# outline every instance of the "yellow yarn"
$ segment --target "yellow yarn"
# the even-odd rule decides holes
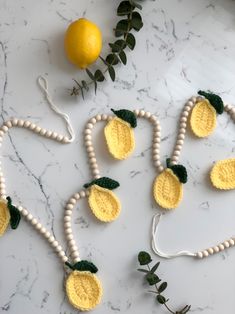
[[[4,200],[0,200],[0,236],[2,236],[5,232],[8,226],[10,219],[10,215],[9,210],[5,201]]]
[[[107,124],[104,130],[106,140],[109,151],[113,157],[119,160],[122,160],[127,158],[133,151],[135,147],[134,131],[129,123],[117,117],[116,117],[107,123]]]
[[[100,220],[104,222],[107,222],[115,220],[118,216],[120,214],[121,206],[119,199],[117,198],[113,192],[105,188],[103,188],[97,185],[92,185],[90,189],[89,197],[88,199],[89,205],[92,211],[96,217]]]
[[[204,100],[199,102],[198,102],[193,109],[191,115],[190,122],[193,133],[197,136],[202,138],[206,137],[212,133],[216,126],[216,111],[214,107],[212,106],[208,100]]]
[[[76,308],[82,311],[88,311],[94,308],[100,303],[102,295],[102,287],[100,282],[97,276],[88,271],[73,271],[67,279],[66,284],[66,292],[70,303]]]
[[[153,189],[153,194],[156,201],[162,208],[167,209],[173,209],[177,207],[181,201],[183,196],[183,189],[182,184],[172,170],[167,168],[158,176],[156,178],[154,182]]]
[[[235,158],[231,158],[231,159],[222,160],[217,162],[213,167],[210,175],[213,186],[219,189],[226,190],[235,189]]]

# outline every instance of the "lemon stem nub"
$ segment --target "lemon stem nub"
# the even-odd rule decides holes
[[[7,199],[7,206],[9,210],[10,214],[10,223],[11,227],[13,230],[17,229],[18,226],[20,222],[21,218],[20,212],[19,211],[17,207],[16,209],[16,207],[12,205],[12,201],[10,197],[9,196],[5,199]]]
[[[111,109],[112,112],[119,118],[127,122],[131,125],[132,128],[135,128],[137,125],[137,120],[135,115],[132,111],[124,109],[118,110]]]
[[[215,109],[218,114],[222,114],[224,110],[224,106],[223,101],[220,96],[217,95],[211,92],[207,92],[203,91],[199,90],[201,91],[198,91],[198,94],[204,96],[210,103]]]
[[[116,181],[107,177],[101,177],[103,178],[96,179],[90,182],[91,183],[84,184],[84,188],[88,188],[93,185],[97,185],[103,188],[108,188],[106,189],[112,190],[120,186],[120,184]]]
[[[171,165],[171,159],[169,158],[167,158],[166,161],[167,168],[171,169],[173,172],[178,178],[180,182],[185,184],[187,181],[187,172],[186,168],[182,165]]]

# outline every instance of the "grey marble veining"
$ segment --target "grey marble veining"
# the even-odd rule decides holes
[[[83,78],[85,74],[78,71],[65,60],[63,48],[63,35],[67,26],[72,20],[84,16],[96,22],[102,29],[104,40],[104,55],[108,50],[108,42],[113,39],[112,30],[117,20],[115,12],[118,1],[94,1],[20,0],[16,1],[0,0],[0,109],[2,121],[14,116],[32,121],[61,133],[65,132],[64,124],[49,109],[36,83],[36,79],[40,74],[48,76],[50,90],[57,105],[70,115],[76,132],[76,141],[72,144],[64,146],[22,130],[13,129],[5,139],[1,151],[1,158],[6,179],[7,193],[11,195],[16,203],[21,203],[33,213],[56,237],[66,247],[63,231],[63,206],[68,198],[91,179],[83,145],[82,130],[87,119],[98,113],[109,113],[110,108],[143,108],[156,114],[162,125],[161,161],[171,154],[175,139],[179,114],[184,102],[199,89],[211,89],[221,94],[226,101],[233,103],[235,92],[235,2],[231,0],[146,0],[143,4],[144,29],[136,34],[137,44],[135,51],[127,53],[128,65],[117,68],[117,79],[114,84],[109,79],[98,87],[97,95],[91,92],[84,99],[70,97],[68,89],[72,87],[72,78]],[[117,192],[122,202],[122,214],[118,220],[108,226],[97,222],[90,212],[85,200],[79,202],[73,216],[73,228],[82,257],[91,259],[97,264],[104,289],[102,304],[93,312],[98,314],[119,313],[140,314],[166,313],[156,303],[153,297],[146,293],[141,274],[137,273],[136,255],[140,249],[150,250],[149,237],[152,216],[159,211],[151,197],[151,184],[156,174],[151,162],[151,128],[147,122],[140,120],[138,127],[135,131],[137,146],[132,158],[122,162],[115,162],[107,154],[102,133],[102,125],[97,126],[94,137],[98,160],[102,173],[120,181],[121,186]],[[186,165],[189,173],[189,182],[184,188],[184,200],[178,209],[164,216],[159,232],[159,242],[162,249],[173,252],[180,249],[199,250],[222,241],[235,234],[234,192],[219,192],[212,189],[208,177],[209,170],[216,160],[234,156],[235,147],[234,124],[225,114],[218,119],[218,127],[210,138],[198,141],[188,132],[180,161]],[[74,314],[78,312],[67,303],[63,289],[64,274],[62,265],[48,245],[24,220],[17,231],[7,233],[1,240],[0,277],[0,312],[13,314],[26,313]],[[184,258],[169,261],[161,260],[160,274],[169,284],[167,294],[173,307],[179,307],[187,303],[191,304],[193,313],[217,314],[234,312],[235,271],[234,267],[235,249],[230,250],[202,261]]]

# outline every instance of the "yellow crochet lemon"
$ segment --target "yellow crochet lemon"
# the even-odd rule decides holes
[[[216,126],[216,112],[215,108],[211,105],[209,101],[205,99],[205,100],[198,102],[193,109],[191,115],[190,122],[193,133],[197,136],[201,138],[206,137],[211,134],[214,130]]]
[[[80,68],[83,69],[87,68],[90,64],[94,63],[99,56],[102,48],[102,35],[100,30],[97,25],[90,21],[84,18],[81,18],[70,24],[67,30],[65,35],[65,39],[64,43],[67,56],[70,62],[74,64]]]
[[[119,215],[121,210],[121,206],[120,202],[113,192],[106,188],[101,187],[95,184],[90,187],[89,199],[88,197],[89,206],[96,217],[100,220],[104,222],[109,222],[115,220]]]
[[[235,189],[235,158],[231,158],[231,159],[222,160],[216,163],[213,167],[210,175],[213,186],[219,189],[226,190],[228,190]]]
[[[167,168],[155,179],[153,186],[153,194],[156,201],[162,208],[167,209],[173,209],[177,207],[181,201],[183,196],[183,189],[182,184],[179,180],[179,179],[174,173],[171,169]]]
[[[102,295],[102,287],[100,282],[97,276],[88,271],[75,271],[77,270],[71,272],[66,282],[66,292],[70,303],[77,309],[81,311],[88,311],[94,308],[100,303]]]
[[[10,220],[10,215],[9,210],[7,206],[7,204],[4,200],[0,200],[0,236],[2,236],[5,232],[9,224]]]

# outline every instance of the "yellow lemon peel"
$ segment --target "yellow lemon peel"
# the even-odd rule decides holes
[[[211,171],[210,178],[211,176],[211,181],[214,187],[219,188],[217,189],[228,190],[235,189],[235,158],[231,158],[231,159],[222,160],[217,162],[213,167]]]
[[[156,201],[162,208],[167,209],[173,209],[177,207],[181,201],[183,196],[183,189],[182,184],[172,170],[167,168],[158,176],[156,178],[153,185],[153,194]]]
[[[100,30],[97,25],[88,20],[84,18],[80,18],[69,25],[65,35],[65,42],[64,40],[65,50],[66,54],[70,62],[74,64],[80,68],[83,69],[87,68],[90,64],[94,63],[99,56],[102,48],[102,35]]]
[[[0,236],[2,236],[5,232],[8,226],[10,219],[10,215],[9,210],[5,201],[1,200],[0,201]]]
[[[100,187],[101,186],[96,185],[92,185],[89,192],[88,202],[91,209],[95,216],[100,220],[104,222],[109,222],[114,220],[119,216],[121,208],[121,205],[119,200],[113,192],[108,189]]]
[[[117,159],[120,160],[126,159],[133,151],[135,147],[135,143],[134,132],[130,124],[127,122],[117,117],[116,117],[109,121],[104,129],[105,136],[108,149],[112,156]]]
[[[190,122],[191,128],[193,132],[196,136],[201,138],[209,136],[214,130],[216,126],[216,117],[217,117],[215,108],[212,106],[208,100],[204,100],[199,102],[194,106],[194,107],[191,114]]]
[[[71,273],[67,279],[66,284],[66,292],[70,303],[77,309],[84,311],[88,311],[94,308],[100,303],[102,295],[102,287],[100,282],[97,276],[88,271],[75,271],[71,272]]]

